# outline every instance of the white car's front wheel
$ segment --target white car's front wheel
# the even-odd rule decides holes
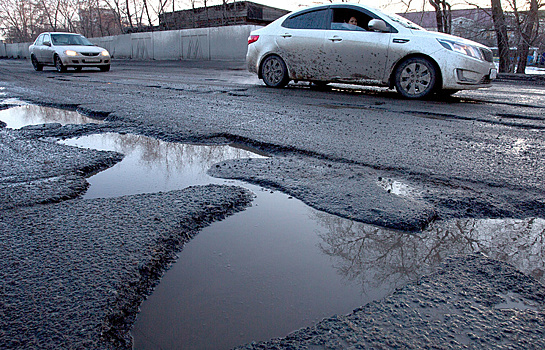
[[[63,73],[67,71],[67,70],[59,56],[55,56],[55,66],[56,70],[60,73]]]
[[[421,57],[414,57],[406,60],[401,63],[396,70],[395,77],[395,86],[397,91],[402,95],[407,98],[413,99],[422,98],[430,94],[434,90],[437,77],[437,72],[433,64],[428,59]]]

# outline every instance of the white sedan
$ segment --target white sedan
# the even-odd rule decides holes
[[[333,4],[312,7],[288,14],[265,27],[252,32],[248,39],[247,63],[249,71],[256,73],[270,87],[283,87],[291,81],[309,81],[319,85],[331,82],[385,86],[395,89],[406,98],[421,98],[433,93],[442,92],[448,94],[464,89],[475,89],[489,86],[497,73],[491,50],[481,44],[455,36],[429,31],[397,15],[387,14],[375,9],[357,4]]]
[[[85,67],[96,67],[103,71],[109,71],[111,58],[109,52],[103,48],[96,46],[83,36],[79,34],[59,32],[47,32],[39,35],[33,44],[29,48],[31,59],[33,66],[36,71],[42,71],[44,66],[54,66],[58,72],[66,72],[67,68],[71,67],[78,71]]]

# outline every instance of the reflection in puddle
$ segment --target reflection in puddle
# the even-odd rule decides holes
[[[434,223],[431,227],[420,233],[409,233],[385,229],[361,223],[354,223],[317,212],[315,217],[323,226],[328,228],[325,235],[321,235],[323,242],[319,245],[323,252],[333,257],[338,271],[350,280],[357,280],[364,290],[377,288],[393,290],[428,272],[446,257],[457,254],[465,254],[475,252],[481,252],[492,258],[510,263],[523,272],[545,283],[545,260],[545,220],[532,218],[523,220],[507,219],[464,219]]]
[[[102,134],[61,141],[69,145],[116,151],[126,154],[124,160],[113,167],[89,178],[91,185],[84,198],[108,197],[147,192],[166,191],[199,184],[226,183],[247,187],[257,195],[252,207],[204,229],[186,245],[178,260],[165,275],[150,297],[144,302],[132,333],[135,340],[135,349],[177,348],[190,349],[226,349],[255,340],[266,340],[315,323],[322,318],[337,314],[345,314],[366,303],[381,298],[425,273],[449,255],[481,251],[493,258],[506,261],[544,282],[545,219],[511,220],[483,220],[467,219],[435,223],[422,233],[407,233],[359,223],[317,211],[286,195],[239,182],[211,178],[205,173],[213,164],[227,159],[262,157],[247,150],[226,146],[203,146],[175,144],[135,135]],[[400,182],[380,179],[379,183],[383,188],[399,195],[414,195],[414,189]],[[504,308],[526,305],[526,301],[512,297]]]
[[[125,155],[123,161],[104,171],[91,177],[87,180],[91,185],[83,198],[102,198],[144,193],[150,193],[180,189],[194,185],[202,185],[212,183],[225,183],[225,181],[207,176],[206,171],[214,164],[228,159],[251,158],[264,158],[250,151],[225,145],[219,146],[203,146],[187,144],[171,143],[139,135],[106,133],[92,135],[61,141],[67,145],[104,150],[116,151]]]
[[[31,125],[38,125],[46,123],[60,123],[61,125],[72,124],[101,123],[101,121],[84,116],[75,111],[71,111],[29,104],[24,104],[0,111],[0,120],[5,122],[8,128],[14,129],[18,129],[24,126]]]

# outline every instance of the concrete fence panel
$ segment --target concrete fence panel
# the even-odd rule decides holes
[[[153,32],[153,53],[152,58],[158,60],[178,60],[182,59],[182,39],[180,35],[179,31],[164,31],[160,32]]]
[[[189,60],[211,60],[210,51],[209,28],[203,28],[201,29],[195,29],[183,30],[179,31],[182,39],[182,59]]]
[[[212,60],[244,60],[246,56],[248,44],[247,43],[247,39],[251,31],[260,28],[259,26],[244,25],[236,26],[218,27],[210,28],[210,55]]]
[[[153,59],[154,45],[153,37],[153,33],[137,33],[131,34],[131,46],[132,50],[131,53],[131,58],[136,59],[142,60],[146,60]]]

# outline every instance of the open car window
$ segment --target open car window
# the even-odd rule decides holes
[[[332,8],[333,14],[330,29],[335,30],[363,31],[369,30],[368,25],[369,21],[374,18],[367,14],[357,10],[350,8]]]

